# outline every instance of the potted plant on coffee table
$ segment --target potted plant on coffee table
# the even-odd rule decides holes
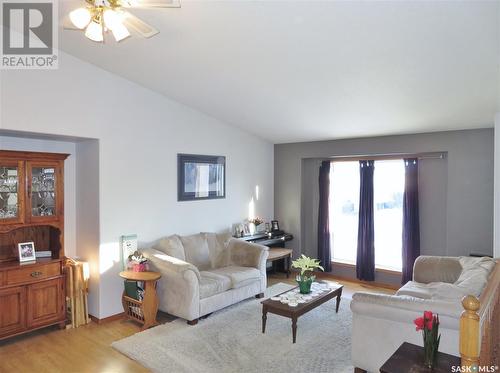
[[[313,275],[313,271],[316,269],[324,270],[322,266],[320,266],[320,259],[313,259],[302,254],[301,257],[296,260],[292,261],[292,267],[300,270],[300,273],[296,276],[296,280],[299,285],[300,293],[305,294],[310,293],[311,285],[316,277]]]

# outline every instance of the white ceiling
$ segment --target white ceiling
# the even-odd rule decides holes
[[[228,123],[240,127],[276,143],[458,129],[491,127],[497,107],[497,90],[499,86],[499,3],[490,1],[421,1],[365,2],[311,1],[183,1],[181,9],[134,10],[133,13],[160,30],[160,34],[150,39],[130,38],[118,44],[111,40],[105,45],[95,44],[76,31],[61,31],[59,47],[73,55],[140,84]],[[59,6],[62,14],[84,3],[72,0]]]

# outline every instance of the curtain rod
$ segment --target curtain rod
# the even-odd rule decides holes
[[[346,161],[369,160],[384,160],[393,159],[412,158],[416,158],[420,160],[429,159],[445,159],[447,155],[447,152],[428,152],[424,153],[396,153],[382,154],[360,155],[334,156],[329,157],[324,160],[341,161]]]

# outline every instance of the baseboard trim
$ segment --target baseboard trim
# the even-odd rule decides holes
[[[318,272],[314,274],[319,278],[327,278],[354,283],[360,284],[373,287],[377,287],[384,288],[392,290],[397,290],[401,287],[399,286],[389,284],[376,282],[372,281],[364,281],[357,279],[350,278],[342,276],[340,276],[328,273],[326,273]]]
[[[375,267],[375,272],[385,273],[401,277],[403,272],[399,271],[385,268]],[[356,269],[356,265],[354,264],[341,262],[335,261],[331,261],[332,266],[338,266],[350,268],[354,270]]]
[[[122,319],[124,318],[125,314],[124,312],[117,314],[101,319],[98,318],[92,315],[89,315],[92,321],[96,322],[98,324],[106,323],[109,322]]]
[[[339,276],[328,272],[314,271],[314,275],[318,278],[323,278],[348,282],[365,285],[367,286],[384,288],[392,290],[399,290],[401,286],[384,283],[377,282],[371,281],[364,281],[354,278]],[[298,270],[292,269],[293,278],[298,274]]]

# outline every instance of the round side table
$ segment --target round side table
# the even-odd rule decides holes
[[[161,273],[151,271],[143,272],[124,271],[119,273],[119,276],[127,280],[144,282],[144,295],[142,300],[138,300],[127,296],[125,290],[124,291],[122,297],[122,303],[126,317],[142,324],[141,330],[144,330],[150,327],[158,325],[156,318],[158,307],[158,300],[156,292],[156,281],[161,277]]]

